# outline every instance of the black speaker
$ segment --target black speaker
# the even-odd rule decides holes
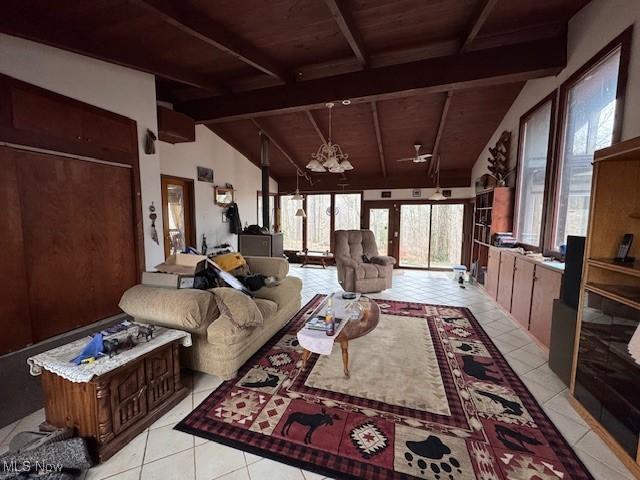
[[[579,301],[581,280],[584,257],[585,241],[585,237],[579,236],[568,236],[567,239],[566,249],[565,268],[561,298],[565,304],[577,310]]]

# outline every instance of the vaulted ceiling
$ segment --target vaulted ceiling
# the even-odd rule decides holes
[[[156,74],[158,96],[207,126],[259,165],[260,130],[271,139],[271,171],[283,190],[292,189],[297,168],[306,174],[312,183],[305,182],[304,189],[335,189],[340,177],[333,174],[311,174],[303,168],[328,132],[327,101],[338,102],[333,111],[333,141],[340,144],[356,168],[347,174],[349,189],[433,186],[433,165],[395,161],[414,154],[413,143],[421,143],[424,151],[440,154],[443,186],[469,186],[471,166],[527,80],[557,73],[566,65],[566,21],[589,0],[117,0],[4,0],[0,31]]]

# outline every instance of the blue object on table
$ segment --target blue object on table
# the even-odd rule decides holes
[[[102,353],[104,348],[103,343],[103,336],[101,333],[97,333],[91,340],[84,348],[80,355],[79,355],[70,361],[77,365],[81,364],[82,360],[93,357],[98,357]]]

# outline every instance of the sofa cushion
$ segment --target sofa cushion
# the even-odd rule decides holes
[[[278,305],[273,301],[267,299],[259,298],[255,298],[254,301],[261,313],[262,313],[263,319],[267,319],[276,313],[278,309]]]
[[[226,315],[238,328],[245,328],[259,326],[263,324],[263,315],[253,299],[241,292],[232,288],[224,287],[210,289],[214,294],[221,314]]]
[[[139,320],[145,320],[169,327],[192,332],[209,323],[218,316],[218,307],[213,294],[209,291],[189,289],[172,289],[137,285],[124,292],[118,306],[126,313]]]
[[[253,335],[257,327],[240,328],[235,325],[231,318],[224,314],[221,314],[207,329],[207,339],[208,343],[212,344],[229,346],[244,343]]]
[[[287,276],[289,269],[289,264],[287,260],[283,258],[271,257],[255,257],[247,256],[245,259],[251,272],[255,274],[261,274],[267,277],[271,276],[276,278],[276,280],[282,280]]]
[[[281,281],[279,285],[270,287],[264,287],[254,292],[255,297],[270,300],[276,303],[279,310],[295,300],[299,301],[302,288],[302,282],[298,277],[288,276]]]

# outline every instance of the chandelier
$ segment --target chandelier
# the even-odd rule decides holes
[[[332,143],[331,139],[332,127],[332,109],[335,103],[327,103],[326,106],[329,111],[329,133],[327,141],[321,144],[316,153],[311,154],[312,159],[305,167],[313,172],[319,172],[342,173],[349,170],[355,169],[348,159],[348,154],[343,153],[340,145]]]

